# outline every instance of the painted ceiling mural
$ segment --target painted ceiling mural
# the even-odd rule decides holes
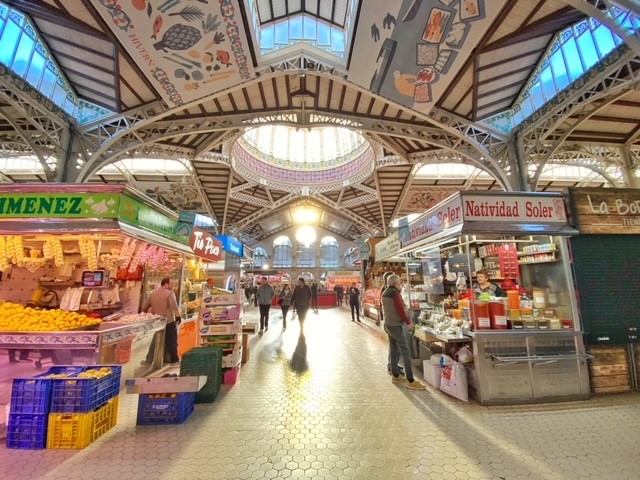
[[[461,188],[451,187],[416,186],[411,186],[407,195],[405,201],[399,210],[398,215],[403,216],[415,213],[421,214],[439,203],[455,193],[461,191]]]
[[[424,113],[428,112],[449,84],[491,22],[506,2],[505,0],[403,0],[397,3],[386,0],[368,0],[361,12],[349,72],[349,80],[393,101]]]
[[[237,0],[90,0],[166,102],[171,106],[181,105],[251,79],[254,75],[249,48]]]

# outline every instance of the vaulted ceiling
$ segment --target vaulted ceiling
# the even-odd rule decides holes
[[[113,115],[82,125],[45,104],[41,106],[25,85],[5,71],[0,77],[0,144],[5,155],[34,153],[52,169],[40,174],[16,176],[12,181],[126,181],[96,174],[102,167],[126,157],[177,158],[190,162],[193,182],[202,196],[204,211],[215,217],[223,231],[244,236],[248,242],[257,242],[291,226],[291,209],[303,204],[323,211],[318,224],[349,240],[359,235],[385,235],[393,219],[408,212],[410,196],[440,189],[558,189],[567,184],[537,180],[546,163],[587,166],[605,175],[592,184],[602,186],[611,168],[635,169],[640,161],[640,93],[637,88],[639,37],[618,30],[629,46],[578,85],[573,92],[509,135],[479,122],[511,108],[557,33],[590,16],[619,29],[605,13],[618,4],[609,0],[473,0],[469,2],[424,0],[393,2],[375,0],[358,2],[344,59],[335,58],[320,49],[301,43],[261,56],[255,28],[302,14],[343,29],[354,2],[346,0],[165,1],[127,0],[1,0],[9,6],[29,16],[78,97],[113,111]],[[305,128],[334,124],[358,130],[369,140],[376,153],[376,168],[369,178],[322,194],[311,189],[291,194],[274,184],[244,178],[236,173],[229,158],[230,146],[248,127],[275,123]],[[491,173],[492,177],[445,181],[414,177],[420,165],[435,163],[464,163]],[[194,28],[202,23],[203,40],[222,21],[240,33],[234,37],[209,36],[208,50],[189,50],[188,43],[200,39]],[[413,51],[397,50],[394,57],[425,66],[433,53],[435,66],[407,72],[389,61],[402,41],[414,44]],[[150,63],[159,61],[173,81],[173,97],[150,74]],[[425,72],[434,80],[427,90],[416,78]],[[142,179],[148,183],[168,181],[161,174]],[[620,1],[621,7],[640,9],[634,2]],[[465,32],[453,37],[455,24]],[[416,33],[418,40],[407,40],[408,32]],[[122,40],[136,36],[138,43]],[[122,14],[130,16],[126,26]]]

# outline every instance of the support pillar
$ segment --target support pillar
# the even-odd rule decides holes
[[[621,169],[625,186],[629,188],[640,188],[640,178],[636,174],[636,173],[630,151],[630,147],[625,145],[620,147],[619,148],[620,157],[622,161]]]
[[[532,187],[529,181],[528,172],[528,166],[525,158],[524,147],[524,143],[520,135],[515,134],[512,141],[509,144],[510,155],[513,155],[515,161],[513,163],[515,171],[511,174],[513,190],[518,191],[531,191]]]

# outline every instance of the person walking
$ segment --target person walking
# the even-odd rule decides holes
[[[166,356],[168,355],[171,365],[175,365],[179,363],[178,348],[178,334],[177,327],[181,321],[180,312],[178,307],[175,293],[173,289],[173,279],[166,277],[161,280],[160,287],[151,293],[140,309],[143,312],[149,312],[160,316],[166,319],[164,351]],[[147,354],[147,359],[142,363],[145,365],[152,365],[154,353],[153,343]]]
[[[318,313],[318,286],[316,282],[312,282],[311,287],[311,306],[315,313]]]
[[[405,329],[405,325],[410,330],[412,326],[411,321],[407,313],[406,308],[401,293],[401,278],[397,275],[392,275],[387,278],[388,287],[382,296],[382,308],[385,321],[384,327],[389,339],[389,354],[390,366],[392,374],[392,383],[397,384],[406,384],[406,388],[414,390],[425,390],[425,385],[415,379],[413,375],[411,354],[410,353]],[[405,376],[401,376],[399,370],[398,363],[400,356],[402,356],[404,368]]]
[[[334,289],[336,293],[337,297],[337,304],[340,308],[343,304],[343,300],[344,292],[343,288],[341,284],[338,284]]]
[[[287,315],[291,304],[292,292],[289,284],[285,284],[282,289],[280,293],[278,302],[281,307],[282,314],[283,318],[283,331],[285,331],[287,326]]]
[[[348,291],[350,308],[351,312],[352,322],[355,322],[357,318],[357,322],[361,322],[360,317],[360,290],[356,287],[356,283],[352,282],[351,286]],[[355,315],[353,314],[355,310]]]
[[[300,277],[298,280],[298,284],[294,290],[291,299],[291,304],[295,307],[300,324],[300,330],[302,333],[304,324],[311,300],[311,290],[309,286],[305,284],[304,278]]]
[[[273,287],[268,282],[268,278],[263,275],[260,286],[257,290],[257,301],[259,306],[260,316],[260,327],[259,334],[261,334],[268,330],[270,308],[275,294]]]

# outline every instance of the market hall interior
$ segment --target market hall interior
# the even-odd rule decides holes
[[[224,386],[213,404],[197,404],[195,413],[182,425],[136,426],[137,395],[121,395],[120,416],[117,426],[84,450],[10,450],[0,446],[0,476],[3,480],[106,479],[140,480],[241,479],[378,479],[382,480],[429,479],[545,480],[580,479],[637,480],[640,463],[637,446],[640,442],[640,412],[637,394],[619,394],[595,397],[587,401],[525,406],[484,407],[474,402],[463,403],[428,385],[426,391],[411,391],[393,384],[386,370],[388,347],[370,321],[352,323],[346,307],[310,312],[304,327],[304,337],[299,336],[299,322],[289,320],[287,330],[282,333],[280,312],[272,308],[270,328],[262,337],[254,336],[250,362],[244,365],[238,384]],[[247,321],[257,321],[257,307],[246,313]]]

